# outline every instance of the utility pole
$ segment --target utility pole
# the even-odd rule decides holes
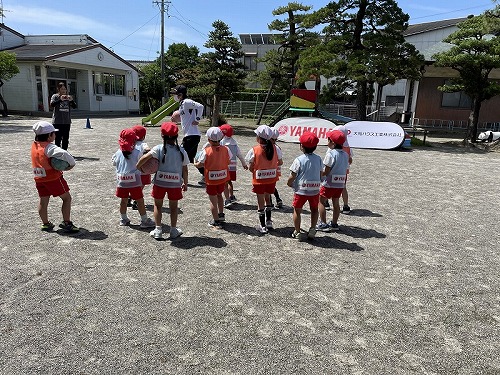
[[[165,104],[167,96],[165,88],[165,68],[164,45],[164,24],[165,6],[165,2],[167,3],[167,7],[170,1],[161,0],[153,1],[153,3],[160,5],[161,19],[161,54],[160,58],[161,70],[161,79],[162,91],[162,104]]]

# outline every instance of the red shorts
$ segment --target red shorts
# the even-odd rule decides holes
[[[236,181],[236,171],[229,171],[230,180],[232,181]]]
[[[257,194],[266,194],[264,193],[274,194],[276,183],[272,183],[268,184],[265,184],[253,185],[252,192],[256,193]]]
[[[335,198],[333,199],[340,198],[342,194],[343,188],[330,188],[323,186],[321,186],[320,191],[320,196],[325,198],[328,199]]]
[[[45,182],[35,182],[38,191],[39,197],[53,196],[56,197],[60,196],[70,191],[69,187],[62,175],[59,179],[51,181]]]
[[[209,195],[215,195],[222,194],[224,191],[226,185],[225,181],[224,183],[215,185],[211,185],[207,184],[206,187],[206,193]]]
[[[293,203],[292,201],[292,206],[296,208],[302,208],[307,201],[309,202],[309,206],[311,209],[318,208],[319,200],[319,194],[307,196],[308,195],[300,195],[295,193],[294,196]]]
[[[151,183],[151,175],[147,174],[142,174],[141,177],[141,182],[143,186],[146,185],[152,184]]]
[[[183,198],[182,192],[182,188],[181,187],[175,188],[166,188],[158,186],[154,184],[153,185],[151,196],[155,199],[164,199],[166,194],[169,200],[175,200],[175,201],[179,200]]]
[[[129,197],[134,200],[139,200],[143,198],[143,192],[142,187],[127,188],[117,187],[116,189],[116,193],[115,195],[120,198],[129,198]]]

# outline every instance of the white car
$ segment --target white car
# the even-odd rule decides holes
[[[500,139],[500,132],[486,131],[485,132],[481,132],[478,136],[478,140],[484,142],[488,141],[489,142],[495,141],[499,139]]]

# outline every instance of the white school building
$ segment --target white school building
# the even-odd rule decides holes
[[[79,112],[95,112],[125,114],[139,113],[139,73],[137,68],[86,34],[76,35],[34,35],[26,36],[0,23],[0,50],[15,53],[20,72],[2,86],[0,90],[8,106],[8,110],[27,114],[37,112],[51,112],[49,107],[50,97],[57,92],[57,83],[65,82],[69,92],[76,100]]]

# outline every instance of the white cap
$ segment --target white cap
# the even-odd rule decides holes
[[[33,125],[33,131],[34,131],[36,135],[49,134],[53,132],[58,131],[52,124],[46,121],[39,121]]]
[[[272,130],[272,134],[271,138],[276,139],[278,139],[280,135],[278,128],[274,127],[270,130]]]
[[[220,129],[219,127],[210,127],[207,131],[206,135],[209,140],[217,142],[221,141],[223,139],[224,135]]]
[[[272,138],[272,135],[273,131],[269,126],[265,125],[261,125],[253,132],[255,132],[257,136],[266,140],[268,140]]]

